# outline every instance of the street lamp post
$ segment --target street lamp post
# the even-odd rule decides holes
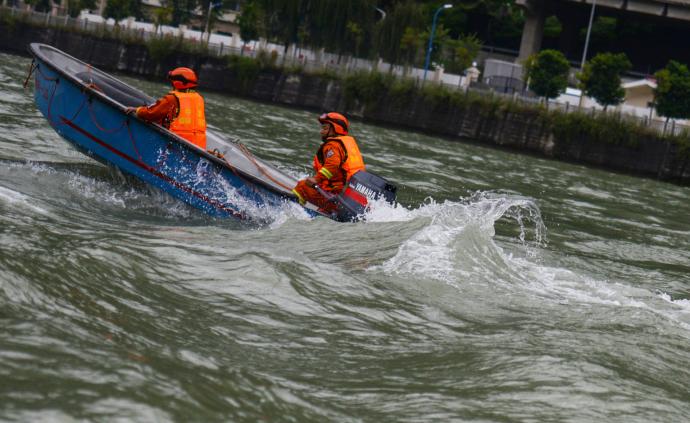
[[[580,70],[582,71],[587,57],[588,47],[590,39],[591,31],[595,14],[596,0],[593,0],[590,16],[587,33],[586,32],[586,37],[582,60]]]
[[[585,43],[582,60],[581,61],[580,72],[582,72],[586,61],[591,32],[594,16],[595,16],[596,0],[593,0],[590,16],[586,37]],[[582,107],[584,100],[584,89],[581,91],[578,106],[580,108]]]
[[[214,3],[214,0],[210,0],[209,2],[209,6],[207,14],[207,18],[204,33],[206,34],[207,42],[206,40],[207,44],[210,40],[210,34],[209,30],[211,13],[212,9],[222,5],[222,2]]]
[[[427,80],[426,79],[426,75],[428,70],[431,53],[432,48],[432,44],[436,26],[436,21],[437,23],[438,16],[442,10],[451,8],[454,6],[451,4],[445,4],[438,8],[435,13],[433,18],[432,25],[431,33],[430,33],[425,62],[424,71],[423,81]]]

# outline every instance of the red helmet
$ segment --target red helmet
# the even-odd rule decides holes
[[[334,112],[330,112],[319,116],[318,121],[323,124],[328,122],[332,127],[337,135],[348,135],[349,123],[346,117],[341,114]]]
[[[168,73],[167,77],[175,89],[180,90],[195,88],[198,84],[198,80],[196,74],[192,69],[185,67],[179,67],[174,69]]]

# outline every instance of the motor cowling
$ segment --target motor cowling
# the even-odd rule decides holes
[[[339,221],[354,221],[359,219],[367,211],[370,202],[383,198],[387,202],[393,204],[396,200],[397,187],[381,177],[370,172],[360,170],[353,175],[344,189],[336,198],[337,209],[336,214]]]

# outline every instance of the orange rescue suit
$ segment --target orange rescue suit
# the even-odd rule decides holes
[[[203,149],[206,150],[206,126],[203,97],[194,91],[183,92],[179,91],[172,91],[151,106],[143,106],[136,109],[137,116],[144,120],[158,123]]]
[[[355,139],[350,136],[338,136],[329,138],[322,143],[313,160],[316,181],[322,189],[333,194],[338,194],[353,174],[360,170],[365,170],[364,162]],[[293,191],[301,201],[306,201],[316,205],[328,212],[335,210],[335,205],[329,202],[315,189],[307,185],[306,180],[300,180]]]
[[[169,129],[184,138],[203,149],[206,150],[206,124],[203,98],[196,92],[191,91],[187,92],[181,92],[173,91],[172,93],[179,100],[179,110],[177,116],[171,123]]]

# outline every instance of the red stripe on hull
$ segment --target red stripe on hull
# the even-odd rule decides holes
[[[245,215],[227,207],[218,201],[208,197],[179,182],[141,161],[133,158],[108,144],[82,128],[78,126],[61,115],[62,122],[113,153],[123,158],[181,190],[198,198],[218,209],[227,212],[240,219],[246,219]]]

